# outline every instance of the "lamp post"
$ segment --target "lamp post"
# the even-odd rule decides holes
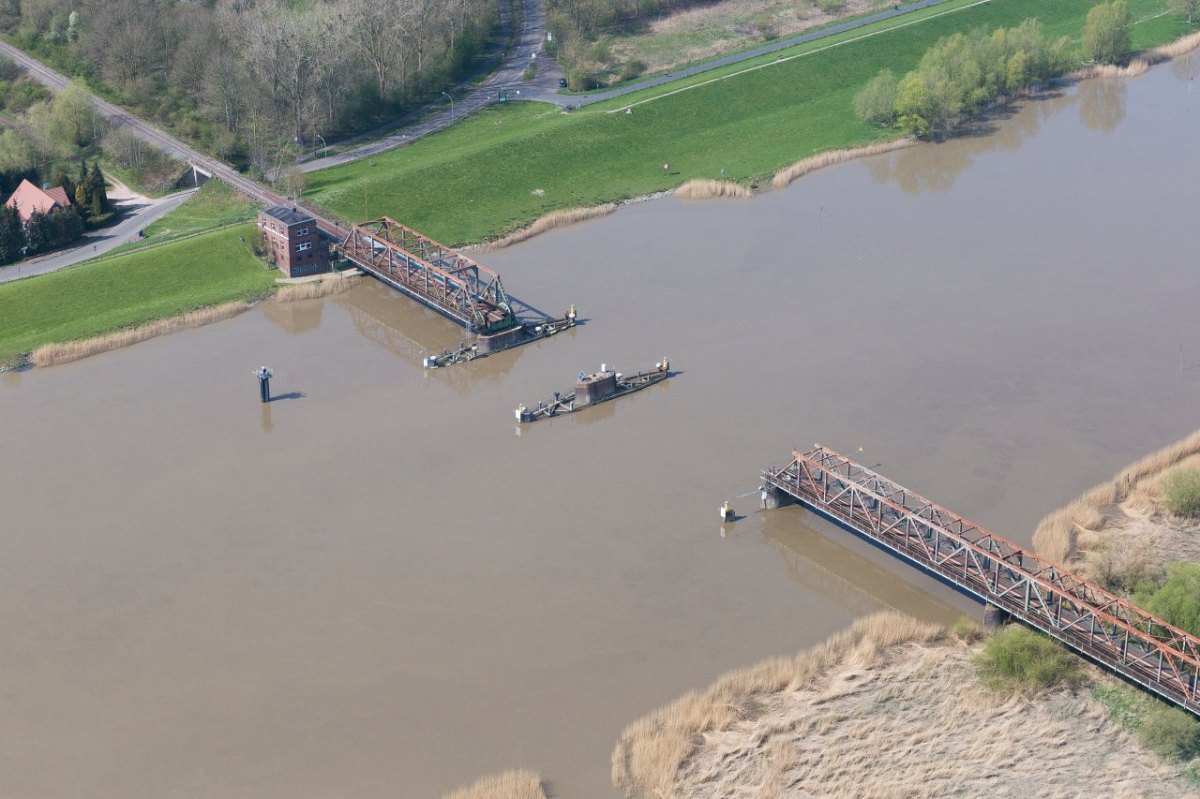
[[[321,134],[317,133],[316,135],[319,140],[321,140],[323,147],[323,158],[327,157],[327,145]]]
[[[451,122],[455,121],[454,120],[454,102],[452,97],[446,92],[442,90],[441,94],[447,97],[450,102]]]

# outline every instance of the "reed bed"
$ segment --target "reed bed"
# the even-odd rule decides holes
[[[221,321],[240,314],[252,306],[249,302],[237,301],[201,309],[177,316],[87,339],[42,345],[31,352],[30,361],[36,366],[42,367],[66,363],[104,352],[132,345],[156,337]]]
[[[559,210],[551,212],[537,219],[529,225],[494,241],[488,243],[484,249],[500,249],[527,240],[550,230],[568,226],[583,221],[608,215],[617,209],[617,203],[607,203],[602,205]]]
[[[796,180],[822,168],[846,162],[857,158],[887,153],[914,145],[918,142],[910,137],[857,147],[831,150],[800,160],[778,171],[772,179],[772,187],[777,190],[785,188]]]
[[[675,196],[687,200],[700,200],[724,198],[747,199],[752,196],[752,191],[747,187],[734,182],[710,179],[694,179],[688,181],[675,190]]]
[[[482,778],[474,783],[444,795],[442,799],[547,799],[540,775],[528,769],[506,771],[502,773]]]
[[[1052,512],[1042,519],[1033,534],[1034,547],[1041,556],[1058,563],[1084,566],[1085,576],[1112,582],[1119,574],[1107,579],[1097,571],[1111,559],[1128,567],[1139,566],[1146,542],[1117,542],[1111,539],[1124,531],[1143,538],[1152,537],[1159,546],[1160,558],[1169,559],[1179,547],[1192,548],[1190,542],[1182,540],[1178,524],[1173,533],[1166,524],[1151,525],[1152,519],[1164,517],[1159,499],[1158,482],[1168,470],[1200,459],[1200,429],[1185,438],[1146,456],[1123,469],[1110,481],[1096,486],[1066,506]]]
[[[1070,77],[1078,80],[1102,77],[1118,77],[1131,78],[1139,76],[1147,72],[1152,64],[1165,59],[1161,58],[1155,59],[1153,55],[1154,51],[1150,51],[1141,57],[1135,58],[1125,65],[1105,64],[1088,65],[1071,73]]]
[[[321,280],[298,284],[291,284],[282,286],[276,295],[277,302],[286,303],[318,298],[334,295],[350,290],[359,283],[361,278],[357,276],[344,277],[340,276],[333,276]]]
[[[1190,793],[1190,788],[1107,719],[1107,711],[1086,695],[1059,688],[1036,697],[1003,695],[984,690],[971,659],[976,647],[947,636],[941,628],[891,612],[871,616],[796,658],[774,660],[724,676],[704,692],[694,692],[632,724],[623,733],[613,755],[613,783],[633,799],[684,799],[852,797],[859,799],[949,796],[1027,797],[1069,795],[1172,797]],[[1086,729],[1087,746],[1067,745]]]

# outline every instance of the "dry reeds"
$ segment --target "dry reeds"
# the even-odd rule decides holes
[[[553,229],[564,227],[583,221],[608,215],[616,211],[617,203],[607,203],[601,205],[553,211],[539,218],[529,225],[494,241],[488,243],[484,249],[500,249],[526,240]]]
[[[236,316],[251,307],[249,303],[238,301],[193,311],[182,315],[88,339],[43,345],[34,350],[30,359],[33,364],[40,367],[62,364],[104,352],[128,346],[159,336],[209,324]]]
[[[612,757],[612,778],[614,785],[625,790],[630,796],[672,797],[676,773],[693,748],[696,736],[725,729],[735,722],[751,717],[761,708],[761,698],[786,690],[796,690],[810,686],[836,663],[853,661],[865,666],[878,663],[884,651],[904,643],[933,641],[944,634],[942,629],[896,613],[881,613],[859,620],[847,630],[797,657],[773,659],[748,668],[726,673],[704,692],[692,692],[628,726],[622,734]]]
[[[547,799],[540,775],[533,771],[525,769],[506,771],[500,774],[482,778],[474,783],[444,795],[442,799]]]
[[[1153,58],[1153,50],[1141,57],[1135,58],[1125,65],[1107,64],[1097,64],[1084,67],[1071,73],[1070,77],[1080,80],[1084,79],[1104,77],[1118,77],[1131,78],[1139,76],[1148,71],[1152,63],[1156,63],[1164,58]]]
[[[1128,521],[1130,515],[1151,515],[1157,511],[1157,482],[1168,470],[1200,454],[1200,431],[1196,431],[1185,438],[1146,456],[1120,471],[1112,480],[1092,488],[1081,497],[1044,517],[1034,532],[1033,540],[1035,548],[1041,556],[1061,564],[1066,564],[1073,559],[1082,559],[1082,550],[1091,549],[1114,551],[1114,544],[1105,542],[1103,532],[1111,532]]]
[[[831,150],[803,159],[777,172],[772,181],[772,187],[777,190],[785,188],[797,179],[823,168],[862,157],[881,154],[912,146],[918,142],[914,139],[906,138],[884,142],[879,142],[859,147]]]
[[[1196,32],[1185,36],[1175,41],[1154,49],[1150,53],[1155,57],[1162,59],[1174,58],[1188,53],[1200,47],[1200,32]]]
[[[688,181],[675,190],[675,194],[678,198],[688,200],[701,200],[723,198],[746,199],[751,197],[752,193],[749,188],[735,182],[710,179],[694,179]]]
[[[725,799],[729,797],[887,799],[904,796],[982,796],[1012,798],[1059,795],[1068,784],[1072,795],[1173,797],[1190,790],[1171,769],[1166,768],[1107,719],[1106,710],[1086,695],[1060,688],[1034,698],[991,693],[982,687],[971,656],[977,648],[943,634],[941,629],[892,612],[867,618],[797,658],[775,660],[722,677],[707,691],[693,693],[627,727],[613,755],[613,784],[635,799]],[[1087,746],[1064,745],[1083,729],[1087,730]]]
[[[319,298],[333,295],[347,291],[359,283],[360,278],[356,276],[347,277],[336,276],[306,283],[283,285],[276,294],[277,302],[284,303]]]

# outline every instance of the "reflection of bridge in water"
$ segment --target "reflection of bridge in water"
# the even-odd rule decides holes
[[[396,302],[396,292],[382,283],[368,281],[345,293],[327,298],[348,311],[356,331],[362,336],[416,368],[421,368],[423,355],[458,346],[464,339],[464,330],[430,310],[415,311],[411,305]],[[440,369],[436,371],[437,378],[460,392],[469,391],[476,383],[502,378],[513,366],[524,350],[518,349],[513,352],[480,360],[452,369]]]
[[[848,530],[901,557],[939,579],[986,603],[991,613],[1014,617],[1066,644],[1069,648],[1184,709],[1200,716],[1197,679],[1200,674],[1200,639],[1155,617],[1105,589],[1082,580],[989,531],[826,448],[816,445],[809,452],[794,452],[792,461],[785,467],[763,472],[763,505],[770,508],[795,500]]]

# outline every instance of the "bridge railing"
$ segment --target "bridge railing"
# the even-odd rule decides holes
[[[1038,556],[823,446],[815,445],[809,452],[795,452],[788,466],[763,472],[765,486],[779,491],[906,558],[923,569],[996,606],[1163,697],[1200,716],[1197,676],[1200,672],[1200,639],[1151,615],[1121,597],[1073,575]]]

